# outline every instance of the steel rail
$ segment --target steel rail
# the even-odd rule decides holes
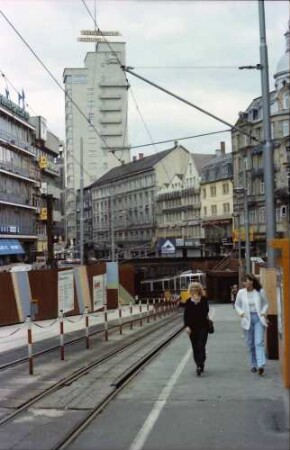
[[[50,395],[65,386],[72,383],[87,374],[88,370],[92,369],[114,357],[117,354],[126,350],[135,344],[141,341],[148,336],[152,335],[153,332],[159,331],[161,327],[166,327],[170,323],[177,320],[175,319],[179,316],[169,317],[168,319],[163,319],[162,323],[156,322],[152,332],[152,328],[146,332],[141,333],[136,337],[128,342],[119,345],[113,350],[105,355],[94,361],[78,369],[71,374],[65,377],[51,386],[45,389],[40,393],[30,399],[24,403],[16,410],[4,417],[0,419],[0,426],[11,421],[11,420],[22,413],[40,400]]]

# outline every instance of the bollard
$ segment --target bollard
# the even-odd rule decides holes
[[[155,298],[153,298],[153,318],[155,322],[156,320],[156,315],[155,302]]]
[[[150,320],[149,313],[149,300],[147,297],[147,322],[148,324]]]
[[[139,301],[139,306],[140,320],[140,325],[141,327],[143,322],[142,321],[142,303],[140,299]]]
[[[108,341],[108,324],[107,311],[107,307],[105,304],[104,309],[104,323],[105,337],[105,341]]]
[[[118,307],[119,311],[119,332],[121,336],[122,334],[122,312],[120,304]]]
[[[133,314],[132,302],[130,302],[130,328],[132,331],[133,325],[132,313]]]
[[[60,310],[60,317],[59,315],[60,323],[60,352],[61,360],[64,360],[64,331],[63,314],[63,310]]]
[[[162,318],[162,307],[161,300],[163,299],[159,298],[158,301],[159,314],[159,318]]]
[[[27,318],[27,340],[28,350],[29,368],[29,374],[32,375],[33,375],[33,354],[32,339],[31,320],[31,316],[28,315]]]
[[[88,309],[90,308],[86,307],[85,308],[85,328],[86,344],[86,349],[89,349],[89,318]]]

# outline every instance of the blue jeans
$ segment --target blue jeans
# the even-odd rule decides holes
[[[265,363],[264,336],[265,328],[260,321],[257,313],[251,313],[250,316],[251,320],[250,329],[248,330],[244,330],[244,334],[246,343],[248,348],[249,356],[249,362],[251,367],[264,367]]]

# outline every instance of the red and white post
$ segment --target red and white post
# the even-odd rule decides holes
[[[105,341],[108,341],[108,318],[107,311],[107,307],[105,304],[104,309],[104,325],[105,337]]]
[[[122,334],[122,311],[120,303],[118,307],[119,317],[119,332],[121,336]]]
[[[85,328],[86,344],[86,349],[89,349],[90,345],[89,338],[89,320],[88,307],[85,307]]]
[[[139,302],[139,311],[140,321],[140,325],[141,327],[143,323],[142,320],[142,303],[140,299]]]
[[[131,331],[133,327],[133,309],[132,302],[130,302],[130,327]]]
[[[63,310],[60,310],[59,320],[60,322],[60,352],[61,360],[64,360],[64,325],[63,314]]]
[[[156,313],[155,302],[155,298],[153,298],[153,318],[155,322],[156,320]]]
[[[150,320],[149,313],[149,300],[147,297],[147,322],[148,324]]]
[[[32,326],[31,315],[27,316],[27,340],[28,350],[29,368],[29,374],[32,375],[33,375],[33,353],[32,334],[32,330],[31,328]]]

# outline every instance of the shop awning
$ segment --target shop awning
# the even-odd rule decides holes
[[[0,239],[0,255],[6,255],[19,254],[23,254],[25,253],[21,244],[18,239]]]

